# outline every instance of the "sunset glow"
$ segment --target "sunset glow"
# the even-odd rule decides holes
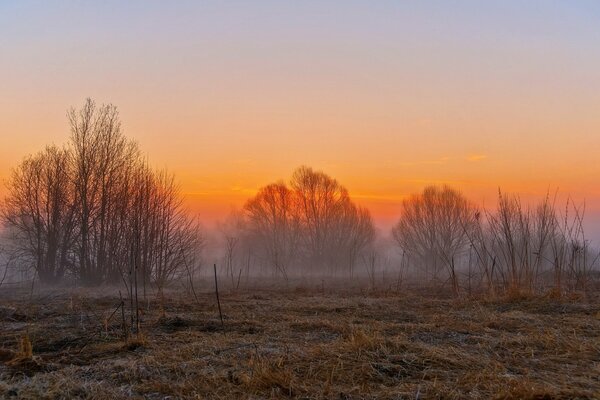
[[[555,2],[467,1],[459,10],[450,2],[262,2],[185,2],[176,7],[165,2],[100,2],[95,4],[30,2],[0,3],[0,177],[4,180],[23,157],[51,144],[68,142],[67,108],[80,106],[87,97],[118,106],[126,136],[136,140],[151,163],[176,173],[189,208],[210,226],[241,205],[264,185],[287,177],[302,164],[324,171],[346,186],[356,202],[369,208],[379,226],[387,230],[396,219],[402,198],[430,184],[450,184],[479,204],[494,207],[498,188],[520,194],[524,199],[537,198],[556,190],[582,204],[585,200],[592,234],[600,233],[600,5],[592,1]]]
[[[600,399],[600,0],[86,0],[0,0],[0,398],[173,399]]]

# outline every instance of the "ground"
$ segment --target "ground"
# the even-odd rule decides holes
[[[0,302],[0,396],[7,398],[83,398],[106,399],[133,398],[304,398],[309,399],[414,398],[520,398],[543,399],[600,398],[600,302],[583,296],[572,298],[451,299],[426,294],[304,289],[258,290],[221,293],[224,325],[220,322],[214,294],[206,290],[195,297],[182,291],[169,291],[163,311],[154,297],[143,304],[141,335],[124,342],[119,296],[117,291],[51,290],[35,294],[2,295]],[[27,354],[29,341],[32,345],[32,358]]]

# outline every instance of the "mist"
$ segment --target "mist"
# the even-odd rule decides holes
[[[0,334],[0,377],[12,387],[0,385],[0,394],[36,397],[47,388],[21,378],[33,376],[46,380],[54,372],[66,397],[89,396],[129,397],[132,392],[191,398],[199,393],[229,397],[249,396],[302,397],[311,393],[330,394],[330,384],[355,393],[377,392],[382,396],[401,383],[414,398],[420,398],[425,363],[440,363],[435,378],[450,382],[449,374],[465,365],[461,351],[479,352],[471,361],[487,374],[503,365],[530,365],[532,350],[489,365],[486,360],[497,355],[497,342],[526,341],[549,361],[559,351],[570,354],[573,340],[580,351],[577,369],[594,359],[594,329],[587,330],[589,313],[598,312],[597,294],[600,287],[600,252],[586,231],[585,206],[551,191],[535,201],[522,201],[519,195],[498,190],[496,205],[488,208],[470,201],[461,191],[448,185],[429,185],[402,200],[392,229],[377,228],[369,209],[358,204],[341,181],[323,171],[302,164],[290,175],[259,188],[244,204],[211,228],[188,208],[176,176],[167,169],[156,169],[137,143],[126,136],[116,107],[86,100],[82,107],[68,110],[69,140],[61,145],[48,145],[13,167],[0,208],[0,319],[6,327]],[[65,367],[92,369],[100,381],[113,380],[109,387],[64,372]],[[578,335],[549,345],[551,349],[538,350],[550,340],[539,335],[554,328],[556,335],[569,335],[580,327]],[[503,390],[504,378],[487,379],[491,393]],[[450,386],[427,385],[429,393],[447,393]],[[351,364],[351,382],[335,372]],[[511,393],[519,398],[530,391],[516,386]],[[547,318],[560,318],[568,307],[568,321]],[[123,364],[132,375],[116,372]]]

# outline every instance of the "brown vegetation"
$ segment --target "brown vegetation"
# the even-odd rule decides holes
[[[422,280],[442,287],[448,281],[455,295],[459,297],[467,285],[469,294],[482,288],[493,296],[497,294],[540,294],[552,290],[559,296],[570,292],[592,290],[598,283],[598,272],[600,253],[592,248],[585,234],[583,223],[584,210],[568,201],[562,214],[556,209],[556,200],[552,201],[548,194],[539,204],[531,206],[522,203],[518,196],[498,192],[498,207],[494,210],[479,210],[457,191],[448,187],[440,188],[433,186],[403,201],[400,218],[392,232],[398,246],[410,257],[412,266],[424,273],[420,275]],[[440,273],[444,266],[447,273],[447,281]]]
[[[124,137],[115,106],[97,106],[89,99],[79,111],[69,111],[71,142],[64,148],[53,146],[25,159],[13,172],[0,213],[2,225],[0,296],[0,395],[9,398],[273,398],[600,398],[600,307],[597,299],[599,254],[592,249],[583,229],[584,209],[569,202],[562,213],[548,196],[536,206],[523,205],[518,197],[499,192],[497,209],[480,211],[457,190],[447,187],[430,187],[404,200],[392,235],[398,246],[391,246],[383,235],[377,235],[369,211],[353,203],[346,188],[322,171],[300,166],[289,181],[265,185],[219,228],[220,241],[212,255],[223,259],[207,274],[202,268],[205,238],[183,207],[183,199],[172,174],[150,168],[135,144]],[[199,285],[208,276],[215,286]],[[274,283],[284,278],[286,290]],[[17,266],[22,279],[13,281]]]
[[[161,316],[156,306],[144,307],[141,319],[142,339],[124,341],[119,319],[103,322],[120,302],[119,298],[103,291],[96,294],[47,292],[30,298],[19,296],[1,299],[12,311],[3,314],[0,340],[4,347],[17,350],[25,332],[30,336],[36,368],[22,369],[23,362],[3,362],[0,367],[0,396],[19,398],[206,398],[480,398],[521,398],[538,399],[597,398],[600,394],[600,307],[597,299],[584,298],[560,299],[531,297],[460,301],[408,293],[399,294],[382,291],[366,296],[358,290],[312,290],[300,287],[294,291],[260,290],[222,294],[225,325],[221,328],[213,293],[197,294],[198,300],[170,291],[165,304],[166,316]]]

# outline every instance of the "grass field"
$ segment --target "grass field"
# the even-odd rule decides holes
[[[156,302],[143,303],[142,336],[126,343],[122,337],[122,318],[118,293],[108,290],[83,296],[83,291],[44,292],[30,297],[26,294],[1,297],[0,320],[0,396],[7,398],[85,398],[104,399],[127,398],[304,398],[309,399],[408,398],[516,398],[543,399],[600,398],[600,303],[593,299],[520,298],[488,300],[455,300],[423,294],[395,294],[297,289],[292,291],[262,290],[222,294],[224,326],[220,322],[213,294],[207,291],[196,298],[175,292],[168,294],[163,317]],[[28,355],[27,342],[31,342],[33,357]]]

